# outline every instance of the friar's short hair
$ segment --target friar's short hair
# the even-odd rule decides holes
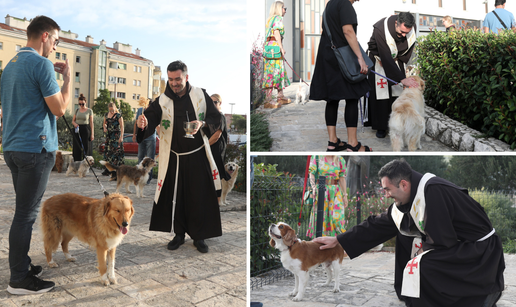
[[[413,15],[409,12],[400,12],[397,17],[397,21],[399,26],[400,26],[405,23],[405,27],[410,28],[412,28],[413,27],[415,23],[415,19]]]
[[[407,182],[411,182],[412,170],[411,166],[402,158],[402,159],[393,160],[382,167],[378,173],[379,178],[387,177],[391,182],[394,186],[399,187],[400,180],[406,180]]]
[[[186,64],[179,60],[177,61],[175,61],[169,64],[167,68],[167,71],[173,72],[174,71],[181,70],[183,75],[187,75],[188,74],[188,70]]]
[[[49,32],[55,30],[60,31],[61,29],[57,23],[52,19],[46,16],[41,15],[36,17],[32,20],[27,28],[27,36],[29,40],[36,39],[44,33]]]

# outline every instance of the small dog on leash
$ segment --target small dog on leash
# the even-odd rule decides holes
[[[53,254],[60,244],[67,261],[73,262],[77,260],[69,253],[68,246],[69,242],[75,237],[95,249],[97,253],[98,267],[103,285],[117,284],[114,265],[116,248],[128,232],[131,220],[134,214],[133,202],[128,197],[117,194],[112,194],[101,199],[87,197],[72,193],[67,193],[50,197],[42,204],[40,217],[46,257],[49,267],[58,267],[58,264],[53,261]]]
[[[295,277],[295,289],[289,296],[294,296],[292,301],[302,301],[310,275],[308,274],[321,263],[327,274],[327,280],[325,286],[330,284],[332,277],[332,270],[335,277],[335,285],[333,291],[335,293],[339,292],[339,280],[340,266],[346,254],[341,245],[339,244],[333,248],[329,249],[320,250],[321,244],[309,241],[302,241],[298,239],[293,229],[285,223],[281,222],[277,225],[273,224],[269,226],[270,245],[275,248],[281,251],[281,260],[284,268],[292,272]]]
[[[303,80],[302,79],[299,83],[299,85],[296,94],[295,104],[305,104],[308,102],[309,98],[309,91],[310,89],[308,85],[303,82]]]
[[[56,153],[56,157],[55,166],[57,170],[58,173],[61,173],[63,169],[64,159],[62,154],[61,151],[57,151]]]
[[[420,84],[418,88],[405,88],[402,93],[394,102],[392,106],[392,110],[388,124],[391,143],[393,151],[401,151],[402,148],[406,143],[409,151],[414,151],[422,148],[420,142],[421,137],[425,132],[425,122],[424,117],[425,113],[424,108],[424,99],[423,94],[425,87],[425,82],[418,76],[410,76]]]
[[[224,179],[221,180],[222,191],[221,194],[220,201],[219,205],[227,205],[228,203],[226,198],[228,194],[233,188],[235,184],[238,174],[239,167],[237,163],[233,162],[230,162],[225,165],[225,169],[226,171],[230,176],[231,177],[229,181],[227,181]]]
[[[137,166],[129,166],[125,165],[117,166],[112,165],[108,162],[104,161],[98,161],[103,165],[110,171],[116,171],[117,177],[117,184],[116,193],[118,193],[123,182],[126,184],[126,191],[129,195],[131,192],[129,189],[129,184],[134,184],[136,191],[137,197],[144,198],[143,189],[146,184],[148,180],[150,170],[156,165],[155,161],[149,157],[145,157]]]
[[[67,169],[66,176],[69,176],[70,173],[78,174],[80,178],[85,177],[85,176],[89,170],[89,165],[93,165],[95,159],[91,156],[86,156],[86,158],[82,161],[74,161],[69,164]]]

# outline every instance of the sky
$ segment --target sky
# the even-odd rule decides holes
[[[246,6],[243,0],[191,0],[187,1],[171,0],[150,0],[146,1],[126,0],[85,0],[63,1],[51,0],[47,1],[35,0],[0,0],[0,14],[4,17],[8,14],[14,17],[31,19],[38,15],[45,15],[55,20],[64,31],[70,31],[79,35],[78,40],[84,41],[87,35],[93,36],[95,45],[104,39],[109,47],[113,47],[113,43],[117,42],[132,45],[133,54],[138,47],[142,57],[152,60],[155,66],[161,66],[162,78],[166,78],[166,68],[172,61],[181,60],[188,66],[189,80],[192,85],[206,89],[209,95],[216,93],[220,94],[223,102],[222,113],[248,114],[250,105],[249,82],[249,57],[245,42],[246,36]]]

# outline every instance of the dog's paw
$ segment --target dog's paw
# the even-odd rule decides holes
[[[289,293],[289,296],[294,297],[299,293],[296,291],[292,291],[294,292]]]
[[[292,300],[293,301],[298,302],[302,300],[302,297],[298,295],[298,296],[293,297]]]
[[[339,293],[340,291],[340,289],[336,288],[334,288],[333,291],[333,293]]]
[[[108,278],[112,285],[113,283],[113,285],[117,284],[117,278],[114,276],[112,276],[108,275]]]
[[[65,257],[67,261],[71,262],[75,262],[77,259],[74,257],[70,255],[72,254],[66,253],[65,252]]]
[[[48,263],[49,267],[53,268],[57,268],[58,266],[57,262],[56,264],[52,259],[52,261]]]
[[[107,273],[103,274],[105,275],[102,275],[101,279],[101,283],[106,286],[109,286],[110,284],[110,280],[107,275]]]

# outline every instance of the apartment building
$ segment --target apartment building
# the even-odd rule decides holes
[[[141,56],[141,52],[138,48],[133,52],[131,45],[116,42],[109,48],[103,39],[98,44],[94,42],[94,38],[88,35],[84,41],[78,39],[78,34],[68,31],[60,31],[60,42],[56,51],[51,54],[49,58],[54,63],[68,59],[72,69],[71,89],[72,93],[72,102],[69,106],[69,112],[73,112],[78,106],[78,98],[81,93],[86,97],[89,107],[93,106],[94,100],[98,96],[101,89],[109,89],[111,96],[129,103],[133,109],[139,108],[138,101],[140,97],[144,97],[153,99],[160,95],[162,91],[160,84],[161,76],[161,71],[159,67],[155,67],[152,61]],[[0,23],[0,69],[4,68],[7,64],[27,42],[26,30],[31,20],[17,18],[7,15],[4,23]],[[56,78],[60,87],[62,84],[62,75],[56,73]]]

